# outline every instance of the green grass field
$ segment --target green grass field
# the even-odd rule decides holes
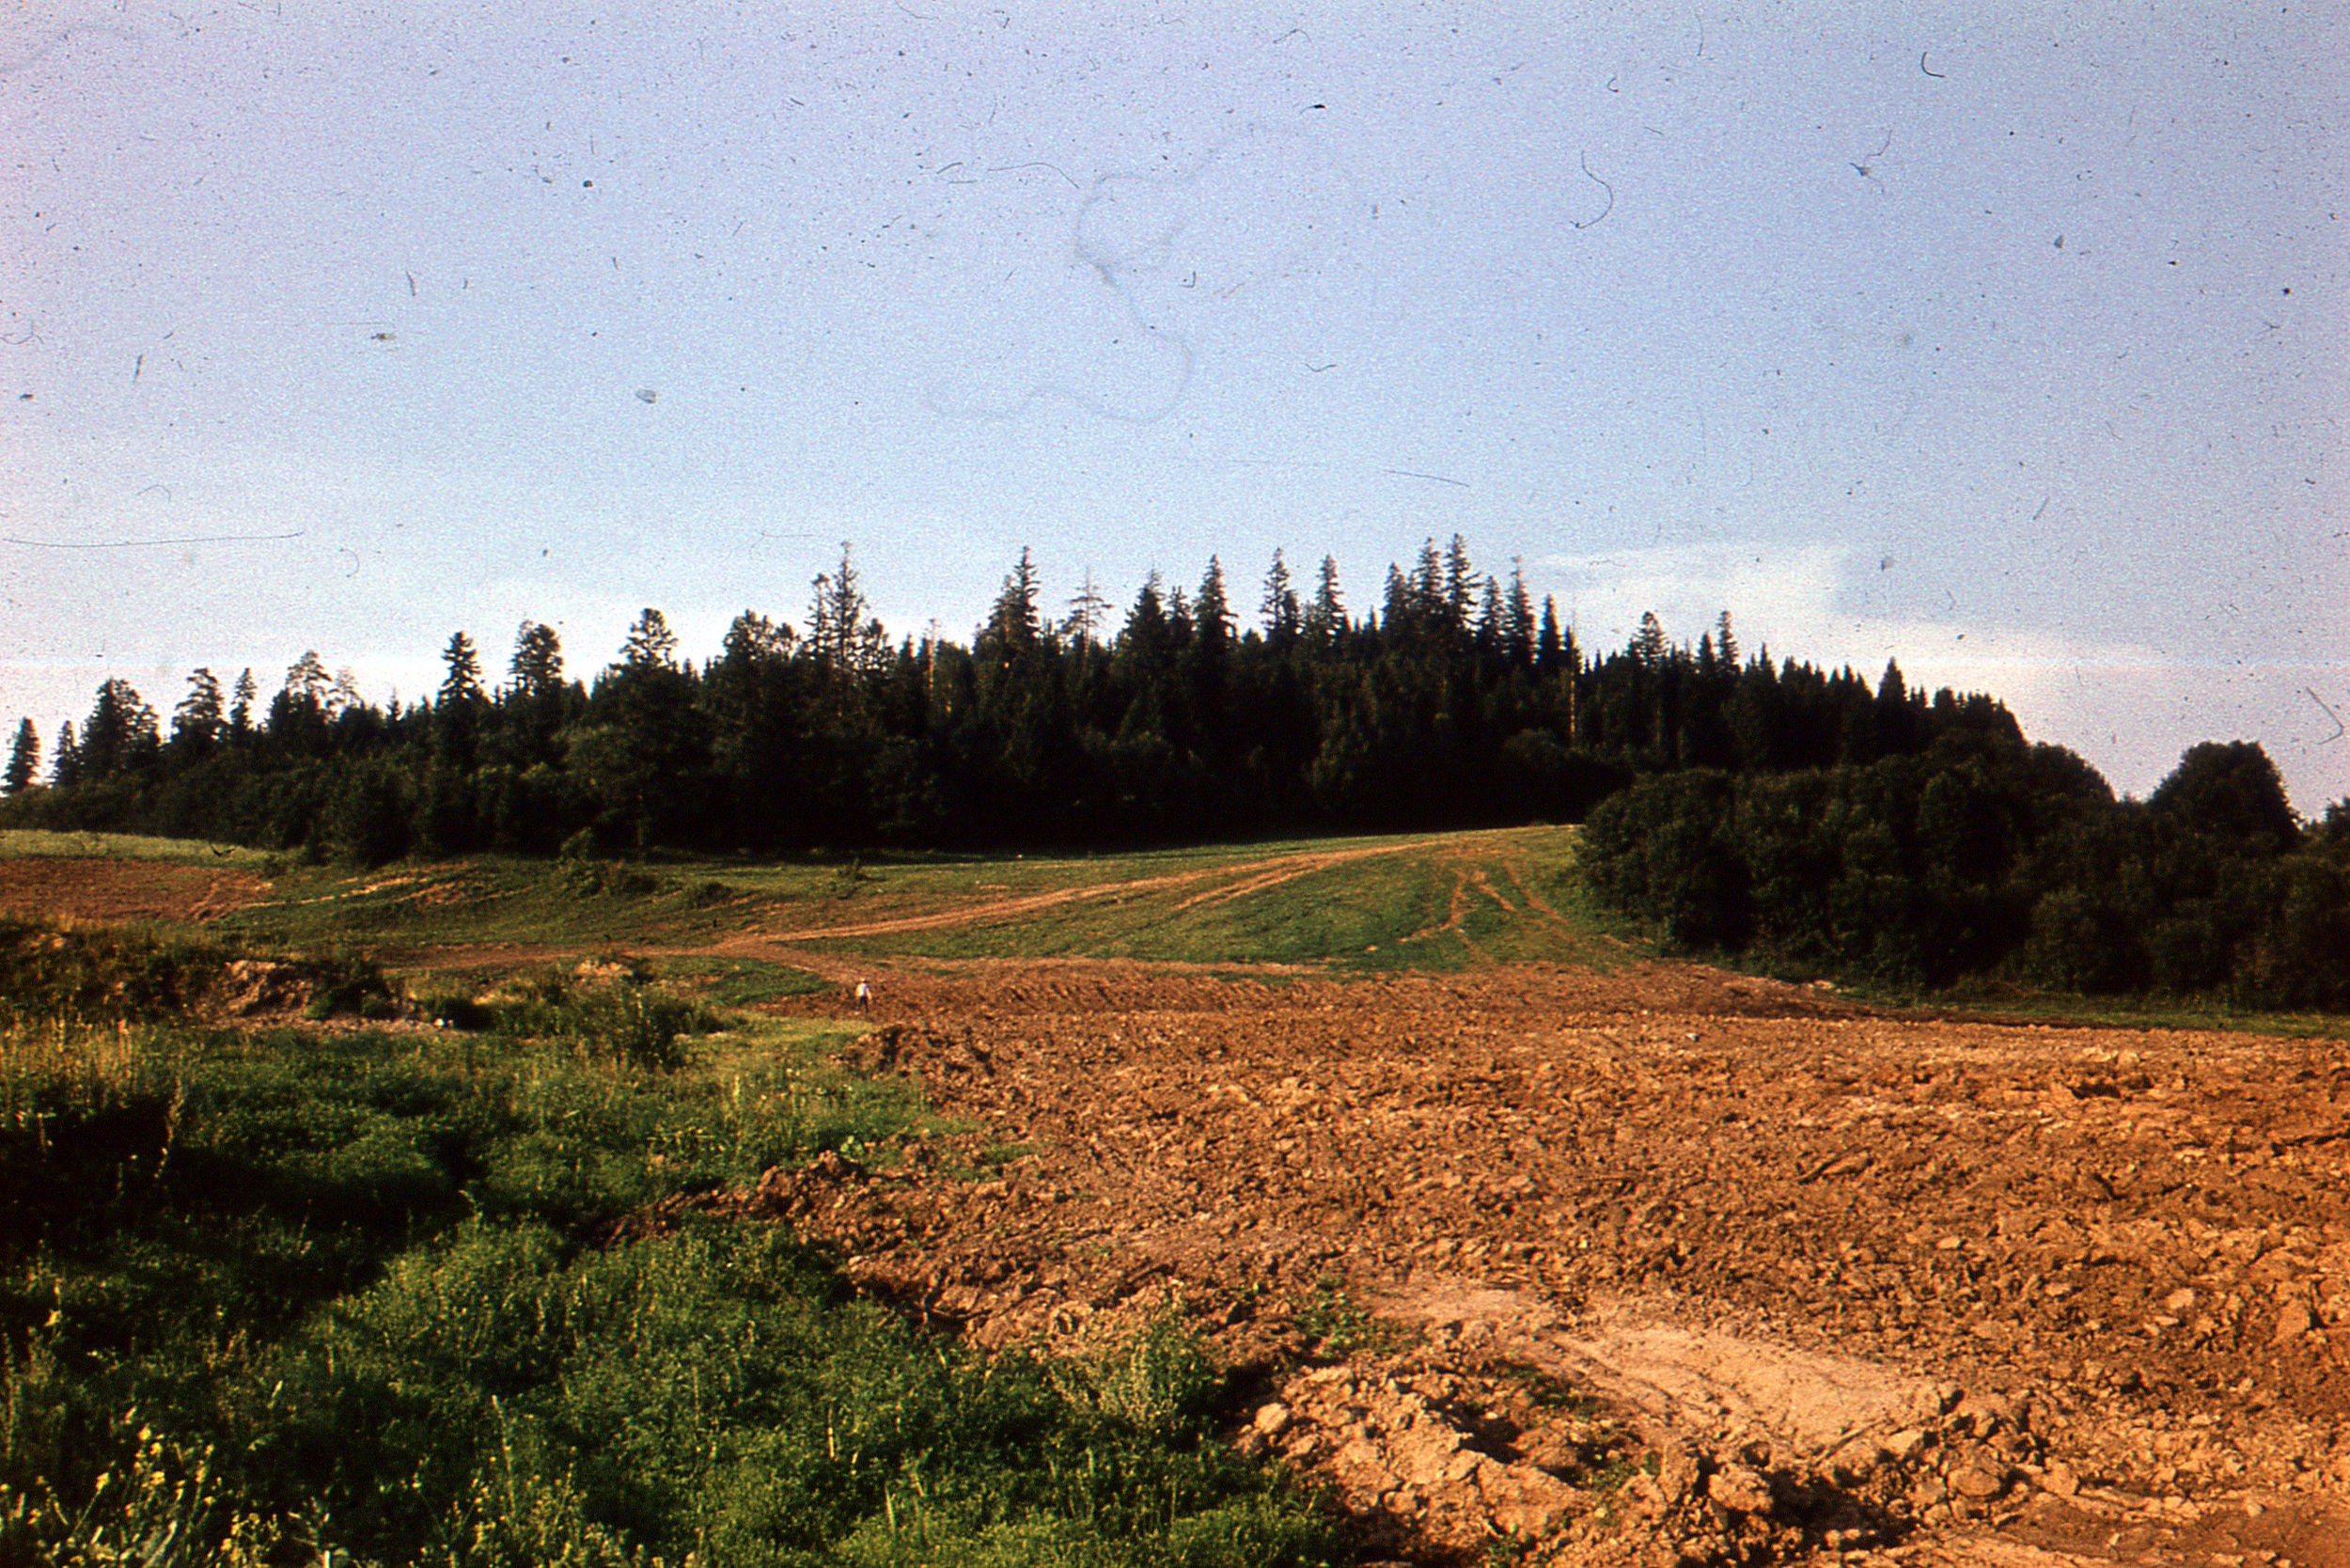
[[[831,1149],[873,1165],[938,1129],[902,1080],[862,1077],[833,1059],[859,1024],[735,1013],[708,1000],[730,988],[756,996],[792,982],[777,966],[713,964],[691,974],[698,1000],[627,971],[581,979],[543,965],[465,988],[466,1028],[204,1027],[175,1001],[175,982],[227,955],[220,948],[127,933],[0,923],[0,1563],[246,1568],[296,1561],[634,1568],[690,1560],[716,1568],[813,1568],[817,1564],[1295,1565],[1330,1562],[1340,1548],[1327,1514],[1272,1471],[1242,1461],[1216,1435],[1222,1384],[1202,1349],[1168,1320],[1074,1357],[978,1354],[926,1333],[848,1287],[832,1257],[773,1227],[707,1222],[625,1243],[606,1241],[613,1221],[662,1196],[745,1181]]]
[[[21,829],[0,829],[0,857],[88,857],[157,861],[260,873],[278,858],[262,851],[199,840],[165,839],[134,835]]]
[[[269,899],[212,924],[216,935],[274,947],[360,946],[394,964],[428,963],[450,949],[506,947],[588,952],[611,948],[694,952],[762,942],[847,953],[939,957],[1099,956],[1214,964],[1326,965],[1342,969],[1449,968],[1525,958],[1606,964],[1625,950],[1590,919],[1574,886],[1572,829],[1534,828],[1388,839],[1297,840],[1118,855],[990,859],[932,854],[834,862],[667,859],[645,864],[569,865],[491,857],[352,873],[322,868],[279,870]]]
[[[775,949],[916,958],[1109,957],[1230,965],[1294,965],[1336,970],[1453,969],[1524,959],[1607,966],[1634,949],[1582,900],[1573,875],[1574,830],[1535,827],[1454,834],[1277,841],[1106,855],[985,857],[937,853],[776,861],[667,856],[642,862],[553,862],[495,856],[353,870],[287,864],[243,851],[224,859],[207,845],[91,834],[0,834],[0,855],[74,855],[245,871],[267,879],[265,897],[199,927],[210,938],[275,950],[362,952],[395,969],[434,971],[501,951],[516,963],[619,951],[660,954],[673,978],[695,972],[736,1005],[815,988],[804,976],[750,971]],[[149,923],[157,935],[196,935],[198,926]]]

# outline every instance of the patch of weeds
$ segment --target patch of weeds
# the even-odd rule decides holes
[[[708,1006],[671,995],[651,982],[649,964],[623,957],[584,964],[585,977],[570,975],[551,966],[517,974],[486,998],[450,993],[419,998],[418,1008],[441,1027],[504,1036],[516,1041],[542,1041],[565,1043],[584,1060],[637,1070],[672,1071],[685,1064],[688,1040],[717,1033],[723,1023]]]
[[[1205,1414],[1217,1385],[1215,1368],[1204,1346],[1174,1314],[1161,1314],[1141,1328],[1056,1364],[1053,1380],[1065,1399],[1089,1406],[1110,1419],[1140,1433],[1172,1435],[1197,1422]]]
[[[1529,1362],[1512,1359],[1498,1363],[1492,1370],[1496,1374],[1514,1379],[1529,1403],[1542,1409],[1563,1412],[1583,1419],[1598,1419],[1604,1408],[1598,1400],[1591,1394]]]
[[[563,882],[570,891],[584,896],[608,896],[619,898],[644,898],[658,892],[662,886],[659,879],[621,863],[592,861],[566,864]]]
[[[1522,1561],[1529,1543],[1513,1531],[1496,1531],[1484,1537],[1480,1550],[1480,1568],[1511,1568]]]
[[[877,880],[863,869],[862,856],[852,856],[850,860],[837,869],[831,878],[826,896],[836,899],[844,899],[854,895],[861,884]]]
[[[311,963],[318,978],[312,996],[305,1010],[306,1019],[321,1022],[344,1012],[384,1020],[397,1015],[390,990],[380,965],[371,960],[349,954],[336,954]]]
[[[175,1568],[259,1568],[285,1533],[274,1523],[243,1509],[228,1507],[211,1445],[195,1448],[161,1435],[133,1407],[118,1417],[104,1441],[119,1458],[98,1476],[86,1504],[70,1505],[43,1477],[22,1488],[0,1480],[0,1561],[83,1565],[170,1564]]]
[[[1638,1473],[1656,1474],[1659,1466],[1653,1454],[1645,1462],[1633,1452],[1618,1451],[1586,1471],[1579,1482],[1584,1490],[1611,1495]]]
[[[1313,1294],[1292,1313],[1297,1325],[1318,1340],[1320,1352],[1339,1360],[1365,1352],[1378,1354],[1400,1347],[1403,1336],[1397,1325],[1373,1314],[1369,1308],[1356,1301],[1339,1279],[1326,1276],[1316,1283]]]
[[[418,996],[414,1000],[417,1014],[438,1027],[475,1032],[490,1029],[496,1021],[494,1011],[467,993],[433,993]]]
[[[690,982],[710,1003],[726,1007],[747,1007],[792,996],[834,991],[833,983],[803,969],[759,959],[730,959],[696,966],[665,965],[664,978],[672,981]]]
[[[0,917],[0,1016],[24,1017],[52,1015],[128,1020],[155,1019],[181,1013],[205,993],[229,955],[224,949],[200,940],[163,940],[136,932],[58,928],[44,923]]]

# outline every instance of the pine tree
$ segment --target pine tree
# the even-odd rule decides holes
[[[1345,619],[1338,570],[1333,557],[1325,555],[1320,569],[1317,589],[1306,620],[1307,626],[1325,647],[1343,629]]]
[[[1006,660],[1037,648],[1042,636],[1037,606],[1038,584],[1030,550],[1025,546],[1017,563],[1005,579],[983,635],[995,644]]]
[[[1443,611],[1450,630],[1457,633],[1469,628],[1471,608],[1476,593],[1476,579],[1463,536],[1455,532],[1445,552],[1443,566]]]
[[[258,686],[249,666],[242,671],[233,690],[233,706],[230,713],[229,724],[231,734],[240,737],[250,735],[253,728],[252,709],[258,696]]]
[[[1521,560],[1513,558],[1512,577],[1503,619],[1503,639],[1510,661],[1520,668],[1531,667],[1535,661],[1535,624],[1529,593],[1525,584]]]
[[[509,666],[509,674],[518,692],[533,699],[548,698],[561,686],[563,666],[559,639],[553,628],[525,619],[518,630],[514,651]]]
[[[787,658],[796,636],[789,625],[777,623],[748,608],[731,622],[722,642],[721,662],[728,666],[742,667]]]
[[[209,668],[199,667],[189,675],[189,690],[173,713],[171,744],[175,751],[199,758],[208,754],[217,745],[225,732],[224,699],[220,682]]]
[[[1735,675],[1741,667],[1739,648],[1732,628],[1731,613],[1726,607],[1719,615],[1715,631],[1714,641],[1716,655],[1728,673]]]
[[[438,702],[444,707],[465,706],[484,701],[485,696],[481,682],[481,666],[476,648],[465,633],[461,630],[453,634],[442,655],[446,673],[439,690]]]
[[[4,776],[0,776],[0,792],[14,796],[31,786],[37,776],[40,747],[38,732],[31,718],[23,718],[16,732]]]
[[[323,709],[332,687],[332,678],[326,670],[319,654],[314,650],[306,651],[288,671],[282,691],[300,701]]]
[[[1261,613],[1267,641],[1277,649],[1284,648],[1293,641],[1304,624],[1304,614],[1280,550],[1277,549],[1265,579]]]
[[[666,669],[675,667],[677,639],[666,624],[665,616],[657,609],[646,606],[632,625],[622,649],[622,665],[631,669],[658,668]]]
[[[81,775],[76,739],[72,722],[68,720],[61,723],[57,738],[53,749],[51,783],[60,789],[70,787],[79,781]]]
[[[1103,619],[1110,607],[1109,602],[1101,595],[1089,566],[1084,577],[1082,589],[1070,603],[1070,616],[1064,623],[1079,648],[1089,650],[1096,646]]]

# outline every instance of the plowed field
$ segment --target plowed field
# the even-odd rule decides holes
[[[248,871],[94,856],[0,857],[0,916],[109,924],[143,920],[185,921],[209,919],[259,900],[269,885]]]
[[[2342,1179],[2350,1152],[2350,1055],[2336,1042],[1878,1016],[1818,992],[1684,965],[1633,965],[1611,975],[1526,965],[1465,976],[1336,980],[1063,962],[861,969],[875,981],[867,1066],[918,1077],[935,1106],[971,1128],[906,1168],[776,1172],[761,1189],[695,1200],[833,1237],[871,1286],[983,1341],[1084,1333],[1097,1317],[1172,1298],[1263,1378],[1264,1416],[1241,1435],[1324,1474],[1398,1555],[1466,1549],[1496,1528],[1542,1532],[1558,1561],[1846,1555],[1848,1560],[2349,1563],[2350,1229]],[[1345,1391],[1299,1359],[1314,1346],[1349,1352]]]

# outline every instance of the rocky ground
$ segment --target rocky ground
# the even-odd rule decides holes
[[[1870,1013],[1827,994],[1680,964],[1353,980],[1074,963],[872,967],[874,1029],[854,1050],[866,1069],[917,1078],[936,1108],[967,1128],[885,1169],[838,1158],[673,1204],[779,1221],[836,1243],[870,1287],[984,1345],[1042,1337],[1079,1346],[1147,1313],[1177,1309],[1214,1339],[1240,1388],[1230,1439],[1280,1455],[1355,1515],[1368,1557],[1432,1562],[2293,1563],[2350,1566],[2350,1224],[2341,1175],[2350,1148],[2350,1046],[2235,1034],[2018,1025]]]

